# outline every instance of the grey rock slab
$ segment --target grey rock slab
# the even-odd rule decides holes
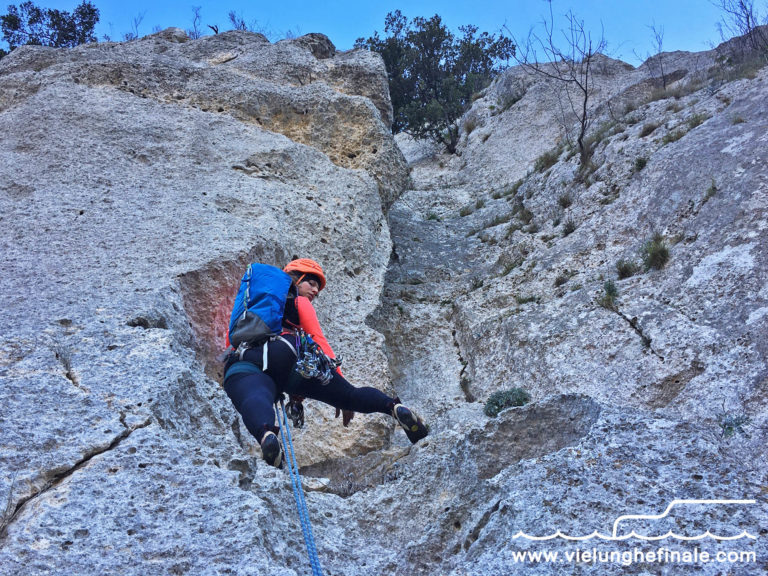
[[[572,126],[557,119],[558,99],[550,87],[512,68],[483,93],[462,121],[464,135],[456,157],[398,136],[404,156],[387,130],[391,112],[380,58],[365,52],[338,52],[321,34],[273,44],[257,34],[229,33],[192,42],[181,30],[170,30],[130,43],[89,45],[70,50],[23,47],[0,61],[0,254],[3,262],[0,353],[0,567],[9,574],[306,573],[309,568],[287,473],[267,466],[218,382],[222,342],[237,281],[251,259],[280,264],[299,255],[320,260],[330,281],[315,307],[350,380],[397,394],[426,417],[432,434],[413,447],[389,417],[358,415],[345,430],[327,406],[307,401],[307,426],[293,434],[321,563],[330,574],[597,574],[660,573],[655,563],[520,561],[518,553],[659,550],[639,540],[583,544],[561,538],[542,542],[519,537],[605,533],[627,514],[626,531],[732,535],[743,529],[756,539],[669,543],[676,550],[753,551],[758,561],[727,565],[731,574],[755,574],[765,563],[766,317],[766,72],[732,81],[711,68],[720,52],[668,55],[679,98],[655,98],[656,74],[651,64],[635,69],[607,58],[598,62],[593,128],[607,126],[594,149],[594,167],[585,173],[566,149],[548,169],[532,170],[538,157],[563,141]],[[641,248],[658,231],[670,250],[666,266],[619,279],[615,263],[622,258],[641,263]],[[527,388],[533,401],[488,419],[482,406],[491,393],[514,386]],[[656,523],[636,515],[660,515],[675,500],[754,500],[750,505],[678,506]],[[661,573],[720,574],[724,564],[662,565]],[[613,303],[604,299],[609,279],[618,288]]]

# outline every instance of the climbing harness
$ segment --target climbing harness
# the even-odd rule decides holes
[[[296,503],[304,539],[308,554],[313,576],[322,576],[322,572],[313,535],[305,500],[297,463],[295,457],[288,421],[288,417],[282,396],[279,400],[278,421],[282,442],[288,456],[287,460],[294,496]]]

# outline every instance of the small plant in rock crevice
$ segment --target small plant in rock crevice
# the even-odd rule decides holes
[[[644,266],[646,271],[653,269],[660,270],[665,266],[669,259],[670,255],[669,250],[664,239],[663,235],[657,232],[653,235],[651,239],[646,241],[643,245],[642,250],[642,255]]]
[[[635,275],[640,271],[640,267],[638,263],[632,260],[622,259],[616,262],[616,267],[619,280],[620,279],[625,279]]]
[[[725,439],[737,434],[743,435],[747,438],[750,438],[750,434],[744,429],[751,424],[751,420],[743,411],[737,414],[726,411],[724,403],[722,409],[717,416],[717,421],[720,427],[720,438]]]
[[[703,203],[705,203],[715,195],[718,190],[715,180],[712,177],[711,183],[707,190],[703,199]]]
[[[575,231],[577,227],[576,223],[573,219],[569,217],[563,224],[562,232],[562,236],[565,237],[569,235]]]
[[[524,261],[523,258],[518,258],[513,260],[507,261],[503,264],[503,268],[500,276],[506,276],[521,265]]]
[[[663,144],[667,144],[675,142],[681,139],[688,132],[683,129],[677,129],[666,134],[662,139]]]
[[[640,131],[639,136],[641,138],[645,137],[653,133],[660,125],[659,123],[655,122],[651,122],[644,125]]]
[[[558,204],[559,204],[561,208],[566,209],[570,207],[573,203],[572,196],[568,193],[564,193],[559,196],[558,200]]]
[[[524,181],[523,179],[519,179],[512,185],[506,193],[505,195],[508,196],[512,196],[516,195],[521,186],[523,185]]]
[[[561,148],[557,148],[544,153],[535,160],[533,170],[535,172],[542,173],[554,166],[557,162],[562,151]]]
[[[604,283],[604,293],[598,302],[601,306],[607,309],[612,310],[616,310],[616,300],[618,297],[618,290],[614,282],[609,280]]]
[[[554,287],[559,287],[567,283],[570,279],[575,273],[569,270],[561,273],[555,278],[554,283]]]
[[[530,402],[531,398],[528,392],[521,388],[516,387],[509,389],[495,392],[490,396],[485,405],[484,411],[487,416],[494,418],[504,409],[510,407],[517,407],[522,406]]]
[[[706,114],[702,113],[695,113],[688,118],[687,123],[689,130],[691,130],[697,127],[710,118],[710,116]]]
[[[472,133],[477,126],[477,122],[476,118],[472,117],[468,117],[463,126],[466,134],[468,135]]]
[[[525,296],[516,295],[515,298],[517,304],[521,305],[529,303],[538,303],[541,297],[535,295]]]

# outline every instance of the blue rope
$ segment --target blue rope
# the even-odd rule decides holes
[[[287,458],[292,487],[301,525],[303,535],[309,558],[313,576],[322,576],[322,572],[313,535],[300,478],[299,473],[299,469],[296,461],[284,403],[282,398],[280,398],[280,409],[278,412],[278,422],[283,445],[289,449],[289,458]]]

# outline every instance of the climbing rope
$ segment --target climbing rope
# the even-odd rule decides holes
[[[288,450],[287,459],[292,487],[301,525],[303,535],[309,558],[313,576],[322,576],[322,572],[313,535],[300,478],[298,465],[296,461],[288,422],[288,418],[282,396],[279,401],[278,422],[283,446]]]

